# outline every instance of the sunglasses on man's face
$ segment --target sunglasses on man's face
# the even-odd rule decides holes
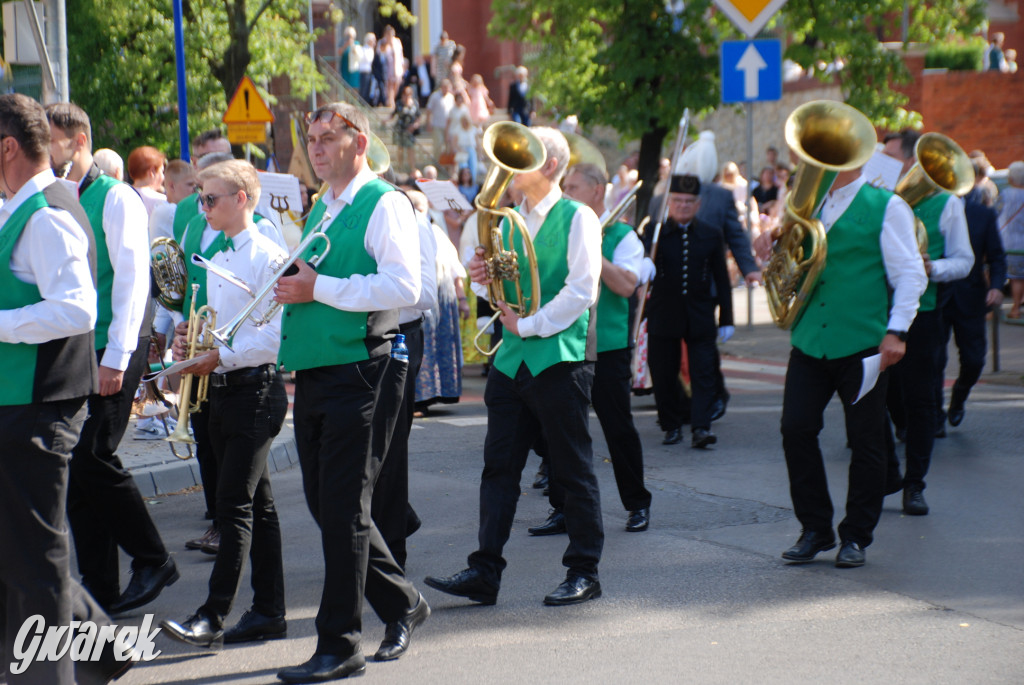
[[[345,126],[354,131],[359,132],[360,130],[358,126],[345,116],[335,111],[327,109],[315,110],[317,111],[308,112],[305,116],[305,121],[308,126],[314,122],[318,122],[325,125],[329,125],[335,118],[340,119]]]
[[[221,198],[235,195],[237,193],[226,193],[218,195],[213,194],[199,195],[199,199],[202,204],[209,209],[213,208],[216,201]]]

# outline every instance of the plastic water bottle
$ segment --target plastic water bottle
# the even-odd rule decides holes
[[[405,342],[405,338],[404,334],[397,334],[392,342],[391,357],[396,360],[401,362],[408,363],[409,357],[409,353],[408,348]]]

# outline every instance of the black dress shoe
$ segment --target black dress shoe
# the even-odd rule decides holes
[[[166,631],[168,636],[191,645],[213,649],[219,649],[223,646],[225,639],[223,629],[214,626],[211,620],[201,612],[197,612],[182,623],[166,620],[161,621],[161,625]]]
[[[570,575],[551,593],[544,597],[544,604],[551,606],[561,606],[581,603],[593,599],[599,598],[602,594],[600,583],[596,580],[592,580],[579,576]]]
[[[224,632],[224,643],[231,644],[267,640],[283,639],[287,637],[287,624],[284,617],[269,617],[253,610],[245,612],[236,624]]]
[[[627,532],[639,532],[646,531],[649,526],[650,510],[648,506],[637,510],[630,511],[625,528]]]
[[[909,485],[905,487],[903,495],[903,509],[906,514],[917,516],[927,515],[929,512],[929,508],[923,496],[923,488],[919,485]]]
[[[304,664],[279,671],[277,677],[287,683],[315,683],[361,676],[365,674],[366,662],[362,653],[357,653],[349,657],[345,657],[323,654],[316,654]]]
[[[727,392],[726,394],[717,396],[712,406],[711,421],[713,422],[721,419],[725,414],[730,396]]]
[[[218,529],[214,526],[210,526],[201,537],[186,541],[185,548],[191,550],[200,550],[203,546],[206,543],[216,534]]]
[[[549,485],[549,481],[548,466],[546,461],[542,461],[540,466],[536,474],[535,479],[532,485],[533,489],[546,489]]]
[[[865,554],[860,544],[852,541],[843,541],[841,545],[835,561],[835,566],[841,568],[850,568],[863,566],[865,562]]]
[[[478,569],[470,567],[449,577],[441,577],[429,576],[425,578],[426,585],[451,595],[466,597],[472,601],[490,606],[496,603],[498,588],[487,583]]]
[[[683,436],[681,428],[678,428],[666,431],[662,445],[672,445],[680,443],[682,440]]]
[[[567,532],[564,513],[558,509],[553,509],[549,511],[549,516],[545,522],[537,526],[528,528],[528,533],[533,536],[545,536],[550,535],[563,534]]]
[[[161,566],[145,566],[132,570],[132,577],[126,590],[110,608],[110,613],[119,614],[142,606],[154,600],[165,587],[172,585],[179,579],[180,575],[173,560],[169,557]]]
[[[795,563],[804,563],[812,561],[819,552],[833,549],[836,545],[834,533],[830,530],[826,533],[805,530],[801,534],[796,544],[782,553],[782,558]]]
[[[414,630],[430,616],[431,610],[425,599],[421,594],[415,607],[411,610],[400,620],[387,623],[384,638],[374,657],[375,661],[386,661],[399,658],[407,650],[411,636]]]
[[[702,449],[717,442],[717,436],[708,430],[704,429],[695,429],[693,432],[691,442],[691,447]]]
[[[960,425],[964,417],[965,413],[964,405],[955,405],[951,403],[947,415],[948,421],[951,426],[956,427]]]

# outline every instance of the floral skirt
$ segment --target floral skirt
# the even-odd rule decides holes
[[[416,382],[416,404],[430,404],[435,402],[448,403],[458,402],[462,388],[462,349],[458,303],[453,286],[439,288],[439,301],[438,308],[426,314],[423,325],[424,341],[423,361]]]

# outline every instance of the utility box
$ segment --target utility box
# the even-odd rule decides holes
[[[3,28],[4,58],[8,63],[25,65],[40,64],[40,59],[31,24],[32,20],[23,1],[3,2]],[[43,2],[34,2],[37,17],[44,17]],[[40,23],[43,30],[42,22],[41,18]]]

